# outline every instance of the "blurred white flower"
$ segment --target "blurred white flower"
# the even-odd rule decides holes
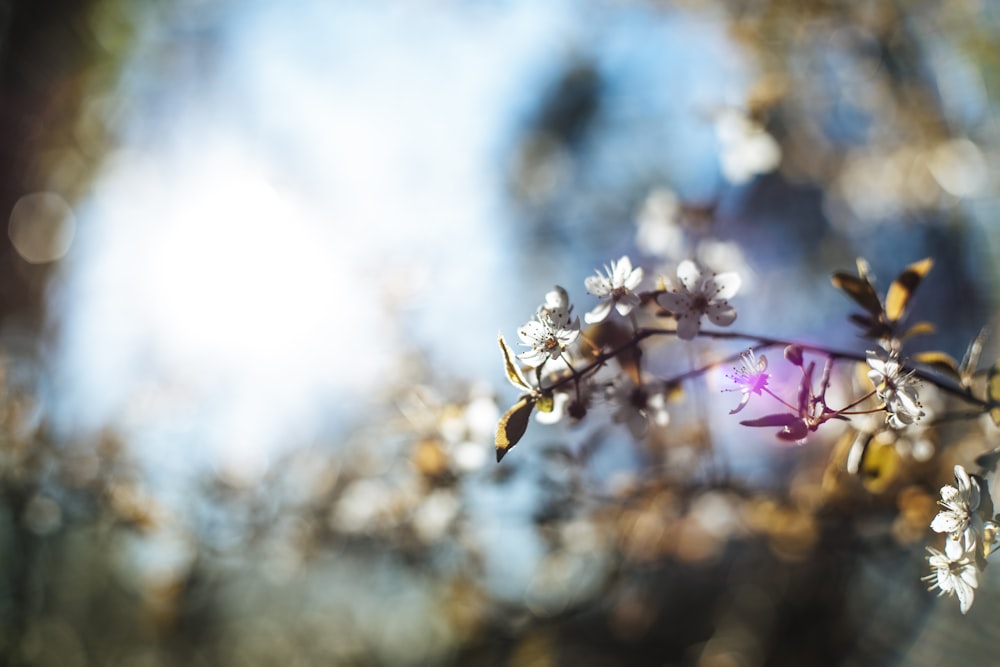
[[[679,284],[675,284],[672,290],[659,295],[658,303],[671,312],[677,320],[677,334],[681,339],[690,340],[696,336],[700,328],[701,317],[706,314],[710,321],[719,326],[729,326],[736,318],[736,310],[727,302],[738,290],[741,283],[739,276],[735,273],[712,274],[705,276],[697,265],[689,260],[685,260],[678,266],[677,273]]]
[[[655,188],[646,198],[637,217],[636,246],[646,254],[668,259],[680,254],[684,244],[684,234],[680,224],[681,206],[674,192],[665,188]]]
[[[579,318],[570,319],[572,310],[566,291],[561,287],[557,286],[546,294],[545,302],[537,311],[535,317],[517,330],[523,345],[532,348],[516,356],[528,366],[537,367],[549,359],[557,359],[565,348],[574,342],[580,333]]]
[[[928,590],[939,589],[939,596],[955,594],[959,599],[961,612],[965,614],[973,604],[974,592],[978,585],[978,572],[974,563],[965,557],[953,558],[931,547],[927,547],[929,553],[928,560],[932,573],[921,578],[925,581],[932,582]]]
[[[726,109],[716,116],[716,133],[720,146],[720,161],[723,174],[728,181],[736,186],[745,183],[758,174],[768,173],[777,167],[781,159],[781,149],[777,141],[758,124],[752,121],[741,112],[735,109]]]
[[[613,422],[625,424],[634,438],[641,439],[646,433],[650,424],[665,426],[669,423],[670,415],[666,408],[667,401],[664,390],[654,390],[648,386],[637,386],[629,379],[624,377],[608,388],[608,400],[615,405],[616,409],[612,416]]]
[[[903,373],[903,367],[895,353],[890,353],[887,358],[882,358],[879,352],[867,350],[866,360],[869,367],[868,376],[875,386],[878,396],[883,400],[887,413],[887,421],[893,428],[900,429],[914,422],[924,415],[916,389],[916,382],[913,378],[913,372]]]
[[[627,316],[635,306],[639,306],[640,300],[634,291],[642,281],[643,271],[642,267],[633,269],[630,259],[626,256],[622,256],[617,262],[611,260],[610,267],[605,267],[606,276],[599,274],[585,279],[585,286],[589,293],[599,297],[601,301],[595,308],[585,315],[584,320],[591,325],[606,320],[613,305],[622,316]]]

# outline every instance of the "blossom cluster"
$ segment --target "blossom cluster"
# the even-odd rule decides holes
[[[742,284],[737,272],[714,273],[690,258],[677,263],[675,277],[659,276],[652,289],[642,290],[646,272],[625,255],[583,281],[587,292],[598,300],[581,320],[574,316],[568,290],[558,285],[548,292],[530,320],[517,330],[523,351],[515,354],[500,335],[508,380],[523,393],[520,399],[498,422],[496,442],[498,462],[525,434],[532,413],[542,423],[583,419],[597,402],[607,404],[612,422],[624,425],[637,441],[670,424],[669,403],[679,386],[726,363],[737,362],[723,391],[741,393],[731,415],[743,412],[754,401],[776,404],[777,409],[739,422],[743,426],[775,428],[777,440],[805,445],[810,435],[831,422],[848,423],[858,432],[845,465],[849,474],[873,469],[862,461],[871,442],[894,443],[904,453],[906,442],[935,422],[934,410],[925,406],[924,383],[943,389],[988,414],[1000,425],[1000,364],[990,371],[985,398],[972,393],[982,336],[973,342],[961,365],[942,352],[921,352],[912,361],[902,356],[904,341],[931,328],[928,324],[904,325],[914,292],[933,264],[928,258],[911,264],[894,280],[883,297],[876,291],[868,263],[858,260],[858,275],[836,272],[832,282],[865,311],[849,317],[876,346],[861,352],[844,352],[777,338],[719,330],[734,323],[738,315],[731,301]],[[941,510],[929,525],[934,532],[947,534],[944,550],[928,547],[931,574],[924,578],[942,595],[957,595],[962,613],[969,611],[997,531],[985,480],[959,465],[954,467],[956,484],[941,487]],[[658,377],[642,365],[645,353],[653,338],[692,341],[696,338],[751,341],[751,346],[671,377]],[[780,370],[771,365],[762,349],[783,347]],[[847,379],[854,376],[867,378],[867,388]],[[799,377],[796,386],[788,385],[788,375]],[[782,382],[772,381],[780,371]]]
[[[931,584],[931,589],[937,589],[940,595],[957,595],[963,615],[970,609],[978,583],[978,572],[985,567],[986,558],[994,548],[997,525],[988,516],[979,477],[969,474],[960,464],[954,467],[956,485],[942,485],[940,505],[943,509],[936,515],[931,524],[933,531],[947,535],[943,552],[928,546],[928,560],[932,573],[923,578]],[[988,519],[982,518],[985,511]]]

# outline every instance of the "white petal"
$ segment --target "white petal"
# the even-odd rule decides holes
[[[614,286],[624,286],[625,282],[632,270],[632,266],[628,256],[622,256],[619,260],[617,264],[613,264],[613,269],[612,282]]]
[[[623,316],[627,316],[633,308],[639,305],[640,301],[639,297],[633,294],[629,293],[624,295],[617,301],[616,306],[617,311]]]
[[[684,260],[679,265],[677,271],[677,275],[684,287],[689,292],[693,292],[699,290],[702,282],[702,273],[698,266],[691,260]]]
[[[741,280],[738,274],[734,272],[729,272],[710,277],[705,283],[705,291],[707,295],[716,299],[731,299],[737,292],[741,284]]]
[[[719,326],[727,326],[733,323],[738,315],[735,310],[730,304],[716,304],[714,303],[709,305],[706,312],[711,322]]]
[[[684,340],[692,340],[697,334],[700,328],[700,317],[690,313],[686,313],[677,318],[677,331],[678,337]]]
[[[557,285],[545,295],[545,307],[550,310],[566,310],[569,306],[569,300],[568,295],[565,289]]]
[[[537,349],[532,349],[517,355],[518,358],[528,366],[534,368],[542,364],[548,357],[546,353]]]
[[[965,557],[967,550],[964,541],[956,535],[949,535],[945,542],[945,553],[950,562],[958,561]]]
[[[644,274],[643,269],[640,267],[632,271],[625,280],[624,285],[628,290],[635,290],[642,281]]]
[[[954,589],[959,600],[961,613],[964,614],[970,609],[974,599],[974,588],[959,580],[955,585]]]
[[[962,568],[958,575],[963,582],[973,589],[978,588],[978,572],[975,566],[970,563],[970,564]]]
[[[666,309],[676,314],[684,313],[690,311],[691,298],[689,294],[678,292],[667,292],[657,296],[657,302]]]
[[[592,310],[584,315],[585,322],[589,324],[593,324],[604,321],[607,317],[611,310],[613,303],[611,300],[606,300],[601,302]]]
[[[958,515],[953,512],[941,512],[935,516],[930,526],[935,532],[942,533],[952,533],[961,528],[964,523]]]
[[[603,276],[596,275],[594,276],[590,276],[585,279],[585,286],[588,292],[591,294],[601,297],[607,296],[612,291],[612,284]]]
[[[579,322],[577,319],[575,328],[565,329],[561,329],[556,332],[556,338],[562,348],[571,344],[576,340],[580,333],[579,328]]]
[[[940,493],[943,503],[949,503],[959,496],[959,491],[954,487],[950,485],[945,485],[941,487]]]
[[[523,343],[533,345],[546,336],[546,332],[544,326],[538,321],[532,320],[527,323],[518,329],[517,332]]]

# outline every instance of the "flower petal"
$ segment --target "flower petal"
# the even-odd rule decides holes
[[[661,306],[675,314],[681,314],[691,311],[691,299],[690,295],[680,292],[667,292],[657,296],[657,301]]]
[[[612,286],[608,279],[599,275],[590,276],[585,279],[585,286],[589,294],[601,297],[604,297],[610,294],[612,290]]]
[[[549,355],[540,349],[531,349],[517,355],[517,357],[529,367],[534,368],[545,362],[549,357]]]
[[[677,268],[677,275],[686,291],[693,292],[700,289],[702,280],[702,273],[699,267],[691,260],[683,260]]]
[[[644,274],[643,268],[639,267],[632,271],[624,281],[624,287],[630,290],[635,290],[642,281]]]
[[[563,287],[556,285],[552,290],[546,293],[545,298],[545,308],[552,310],[566,310],[569,306],[569,299],[568,294]]]
[[[727,303],[718,304],[714,303],[708,306],[706,313],[711,322],[719,326],[727,326],[733,323],[737,316],[735,309]]]
[[[683,313],[677,317],[677,336],[683,340],[692,340],[697,334],[700,328],[700,317],[691,313]]]
[[[737,293],[741,284],[741,278],[736,272],[727,272],[710,277],[705,282],[704,290],[707,295],[716,299],[730,299]]]
[[[640,301],[639,297],[636,294],[628,293],[623,295],[617,300],[616,307],[617,311],[623,316],[627,316],[633,308],[639,305]]]
[[[616,264],[612,262],[613,274],[611,278],[613,285],[617,287],[624,286],[625,282],[632,270],[632,266],[629,257],[625,255],[623,255]]]
[[[532,320],[527,323],[518,329],[517,332],[523,343],[531,346],[546,337],[546,331],[543,325],[539,321]]]
[[[597,304],[594,309],[584,315],[585,322],[589,324],[593,324],[601,322],[605,320],[609,314],[613,305],[613,301],[609,300],[604,300]]]
[[[749,392],[743,392],[740,402],[737,407],[729,412],[729,414],[736,414],[742,410],[749,402],[751,395]]]
[[[964,522],[960,516],[953,512],[939,512],[932,521],[930,526],[935,532],[942,533],[951,533],[956,531],[963,527]]]
[[[964,614],[970,609],[974,599],[974,587],[965,583],[964,578],[960,580],[956,580],[954,588],[956,594],[959,600],[961,613]],[[963,570],[963,575],[969,569],[967,568]]]

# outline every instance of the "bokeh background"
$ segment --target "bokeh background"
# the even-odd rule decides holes
[[[580,315],[593,305],[582,279],[609,260],[628,253],[653,282],[688,257],[742,276],[738,329],[862,352],[866,347],[847,320],[852,303],[830,285],[830,274],[867,257],[882,290],[907,263],[932,255],[936,265],[915,299],[913,316],[937,327],[913,346],[961,356],[981,327],[997,324],[1000,15],[989,2],[659,2],[651,0],[268,2],[261,0],[11,0],[0,11],[0,207],[8,218],[0,266],[0,654],[4,665],[275,665],[887,665],[990,664],[999,584],[988,569],[969,616],[925,590],[923,551],[938,489],[952,468],[1000,444],[994,427],[977,419],[880,440],[862,474],[847,473],[844,454],[857,432],[834,423],[798,448],[738,425],[721,371],[687,384],[668,408],[670,423],[637,440],[600,405],[580,425],[535,425],[500,465],[493,462],[493,428],[516,394],[503,377],[496,332],[512,340],[554,283],[566,286]],[[739,343],[665,344],[647,368],[664,376],[739,350]],[[982,366],[1000,357],[996,336],[986,337]],[[929,389],[928,407],[950,408]]]

